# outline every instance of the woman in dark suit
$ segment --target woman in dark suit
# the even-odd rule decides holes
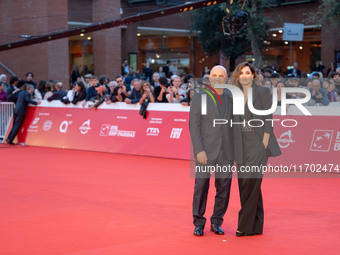
[[[248,89],[252,87],[252,98],[254,108],[258,110],[267,110],[271,108],[272,104],[272,95],[268,88],[261,86],[254,68],[249,63],[245,62],[238,65],[232,76],[232,83],[243,91],[244,97],[244,115],[234,115],[234,122],[243,123],[247,124],[234,125],[234,132],[235,160],[237,164],[239,189],[241,204],[241,210],[239,211],[238,228],[236,234],[238,236],[249,236],[257,234],[262,234],[263,230],[264,215],[261,189],[261,185],[263,174],[260,167],[266,165],[269,156],[279,156],[281,152],[274,135],[271,121],[264,121],[267,119],[272,119],[272,114],[263,116],[254,114],[248,109]],[[258,119],[255,121],[248,122],[248,120]],[[248,169],[248,171],[243,170]]]

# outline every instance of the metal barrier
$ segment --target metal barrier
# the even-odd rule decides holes
[[[6,134],[13,116],[14,104],[14,103],[5,102],[1,102],[0,105],[0,143],[3,143],[5,139]]]

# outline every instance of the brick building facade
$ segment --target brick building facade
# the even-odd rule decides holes
[[[147,60],[153,60],[153,68],[163,65],[168,58],[178,62],[180,68],[199,77],[205,65],[210,67],[222,60],[224,65],[229,66],[228,62],[217,56],[207,56],[202,50],[196,34],[190,31],[190,18],[187,12],[164,17],[91,33],[25,47],[0,52],[0,60],[6,68],[23,78],[26,72],[31,71],[35,74],[34,80],[45,79],[56,79],[68,84],[73,64],[77,64],[81,67],[86,64],[96,75],[107,74],[111,78],[121,73],[121,59],[126,58],[135,63],[131,63],[137,69],[141,70]],[[149,1],[143,2],[131,0],[61,0],[57,1],[47,0],[42,1],[35,0],[0,1],[0,9],[2,10],[0,43],[6,43],[24,39],[19,35],[40,35],[119,18],[134,15],[140,12],[158,9],[173,5],[170,0],[167,6],[161,2]],[[297,61],[302,71],[309,72],[315,60],[321,58],[327,70],[331,62],[335,62],[335,52],[340,50],[340,39],[336,29],[329,24],[319,27],[312,24],[305,27],[304,41],[291,43],[293,47],[291,60],[289,47],[282,39],[281,30],[284,22],[295,23],[301,23],[305,18],[304,13],[317,10],[318,4],[311,1],[305,1],[299,4],[291,0],[287,0],[280,6],[274,6],[265,10],[265,15],[273,21],[268,32],[267,46],[263,52],[263,65],[274,65],[283,71],[293,61]],[[251,60],[251,52],[236,61],[240,62],[246,60]],[[10,74],[7,70],[0,66],[0,73]],[[277,36],[273,37],[274,32]]]

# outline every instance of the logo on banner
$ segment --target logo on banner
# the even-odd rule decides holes
[[[43,129],[44,131],[48,131],[51,130],[53,123],[51,120],[46,120],[48,121],[45,121],[43,125]]]
[[[29,132],[38,132],[38,128],[37,123],[39,122],[40,118],[35,118],[33,122],[31,124],[27,130]]]
[[[296,141],[292,139],[292,132],[293,131],[289,130],[286,132],[282,133],[280,137],[277,139],[278,145],[279,143],[280,148],[286,148],[290,146],[289,145]]]
[[[150,118],[152,119],[148,122],[151,124],[162,124],[163,122],[163,118]]]
[[[66,133],[69,125],[72,124],[72,121],[64,121],[60,124],[59,129],[59,131],[62,133]]]
[[[158,136],[159,132],[160,132],[159,129],[160,128],[147,128],[147,132],[146,130],[147,136]]]
[[[37,125],[37,124],[40,119],[41,118],[35,118],[35,119],[32,123],[32,125]]]
[[[99,135],[102,136],[108,136],[108,133],[110,129],[110,125],[108,124],[103,124],[101,127],[101,129]]]
[[[314,133],[310,148],[310,151],[320,151],[329,152],[333,135],[334,131],[332,130],[314,130]]]
[[[91,130],[90,124],[90,120],[86,120],[88,121],[85,121],[79,129],[81,133],[81,134],[85,134],[90,130]]]
[[[179,119],[175,118],[174,121],[177,122],[187,122],[187,120],[185,119]]]
[[[114,136],[125,137],[129,137],[134,138],[136,132],[134,131],[119,130],[118,126],[111,126],[109,133],[109,136]]]
[[[180,139],[181,133],[183,129],[181,128],[173,128],[170,135],[170,139]]]

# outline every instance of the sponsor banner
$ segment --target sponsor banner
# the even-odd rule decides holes
[[[37,107],[29,107],[27,113],[24,123],[18,136],[18,142],[30,145],[51,147],[108,152],[182,159],[190,159],[190,141],[188,117],[189,115],[188,111],[168,111],[170,112],[148,110],[148,115],[146,119],[139,115],[139,108],[137,105],[135,109],[100,109],[96,110],[88,108],[50,107]]]
[[[274,130],[277,140],[282,152],[281,156],[268,159],[271,164],[279,165],[282,164],[290,166],[290,164],[298,166],[311,164],[315,165],[319,164],[323,165],[328,164],[339,164],[340,148],[340,128],[333,124],[340,122],[340,116],[274,116],[273,118],[282,120],[287,118],[296,120],[298,124],[294,127],[283,127],[285,126],[275,124]]]
[[[190,159],[190,152],[189,109],[176,111],[173,106],[169,104],[169,110],[149,110],[146,120],[139,113],[139,107],[124,109],[121,105],[114,109],[93,109],[77,107],[73,108],[67,107],[29,107],[26,118],[18,137],[19,142],[29,145],[97,151],[128,154],[183,159]],[[269,163],[274,165],[287,164],[301,165],[306,164],[339,164],[340,148],[340,128],[333,124],[340,122],[340,116],[314,116],[292,115],[287,116],[275,115],[272,118],[280,120],[274,122],[274,132],[282,152],[281,156],[269,159]],[[283,121],[290,118],[296,121]]]

